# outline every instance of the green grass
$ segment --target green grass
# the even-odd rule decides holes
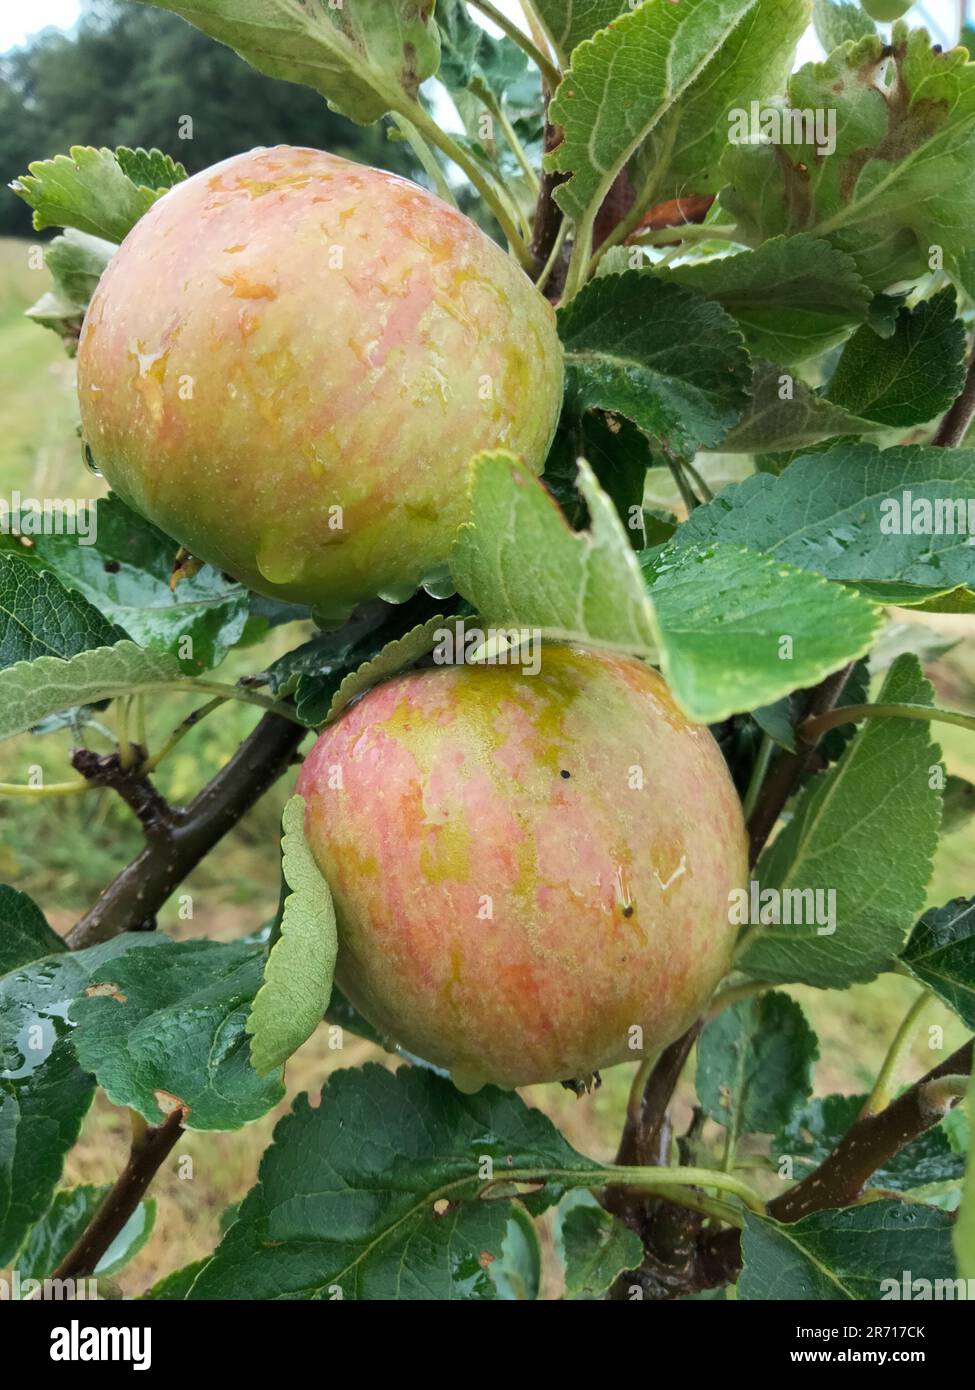
[[[78,414],[74,396],[74,367],[63,351],[59,337],[24,318],[24,310],[47,290],[50,281],[46,268],[32,268],[32,259],[36,259],[37,244],[0,238],[0,378],[6,385],[0,397],[0,485],[5,495],[16,488],[26,495],[89,497],[103,491],[97,479],[84,467],[77,430]]]
[[[100,495],[104,485],[85,469],[80,455],[72,367],[56,336],[21,317],[46,286],[46,273],[29,267],[27,243],[0,240],[0,378],[6,383],[0,402],[0,492],[75,497]],[[160,1207],[154,1238],[119,1280],[126,1293],[138,1293],[161,1274],[207,1252],[217,1239],[219,1214],[251,1186],[275,1121],[302,1089],[316,1093],[332,1070],[384,1054],[350,1037],[345,1052],[331,1053],[318,1035],[293,1058],[288,1070],[288,1100],[273,1114],[234,1135],[188,1133],[153,1188]],[[141,835],[126,808],[108,792],[29,803],[0,799],[0,877],[36,897],[59,930],[66,929],[137,849]],[[293,778],[274,788],[182,887],[193,899],[193,918],[181,921],[172,903],[161,914],[162,925],[180,937],[204,934],[228,940],[260,927],[277,905],[279,815]],[[900,977],[888,976],[839,994],[794,988],[821,1039],[816,1089],[850,1091],[868,1088],[917,987]],[[633,1068],[619,1066],[604,1076],[602,1087],[579,1101],[559,1086],[529,1088],[526,1098],[550,1114],[577,1147],[598,1160],[613,1157]],[[188,799],[223,763],[256,720],[255,712],[230,704],[199,725],[162,766],[157,780],[162,791],[176,802]],[[99,1097],[67,1166],[67,1182],[109,1182],[119,1173],[127,1146],[128,1117]],[[27,782],[31,766],[40,766],[46,783],[73,777],[67,761],[73,738],[62,732],[38,738],[25,737],[0,745],[0,781]],[[975,890],[975,839],[969,827],[944,840],[938,854],[930,903]],[[975,709],[975,619],[964,643],[932,670],[945,702]],[[950,770],[975,780],[975,737],[943,725],[937,730]],[[264,647],[234,653],[223,669],[224,680],[255,669],[299,638],[294,632],[278,632]],[[152,741],[159,741],[191,707],[185,696],[153,701],[146,710]],[[945,1048],[956,1046],[962,1029],[935,1005],[924,1022],[945,1027]],[[932,1065],[929,1035],[922,1031],[912,1056],[913,1075]],[[691,1103],[691,1068],[676,1102],[678,1123],[687,1122]],[[711,1135],[716,1160],[719,1150],[717,1130]]]

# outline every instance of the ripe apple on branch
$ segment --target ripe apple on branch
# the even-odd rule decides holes
[[[40,524],[0,538],[0,739],[70,736],[73,781],[0,783],[41,815],[97,793],[116,794],[141,827],[142,846],[61,938],[27,895],[0,886],[0,1156],[0,1262],[23,1258],[64,1279],[102,1269],[185,1130],[237,1130],[280,1104],[286,1067],[304,1043],[327,1048],[320,1105],[298,1096],[216,1246],[148,1292],[152,1301],[538,1297],[544,1260],[535,1220],[550,1207],[565,1298],[678,1301],[734,1286],[734,1302],[874,1298],[975,1277],[975,1162],[951,1110],[971,1097],[975,902],[938,844],[971,817],[975,788],[948,768],[929,726],[972,732],[975,714],[935,703],[945,647],[925,623],[975,612],[975,551],[964,538],[974,484],[975,64],[903,22],[901,0],[842,0],[530,0],[523,23],[488,1],[159,0],[270,77],[310,86],[352,124],[380,123],[410,148],[423,183],[290,143],[238,153],[192,175],[160,150],[73,147],[16,179],[38,229],[64,228],[45,253],[53,287],[29,312],[75,350],[84,455],[111,487],[82,546]],[[295,780],[262,862],[278,906],[228,940],[166,928],[172,895],[273,785]],[[96,1085],[135,1119],[129,1161],[109,1191],[58,1187]],[[905,1011],[875,1060],[844,1036],[843,1085],[816,1095],[817,1025],[851,1028],[851,989],[906,990]],[[171,755],[204,719],[218,725],[231,701],[259,708],[261,720],[185,807],[172,804]],[[619,1109],[615,1160],[586,1159],[556,1127],[562,1084],[580,1095],[606,1076],[594,1113]],[[760,106],[810,116],[731,141],[730,121]],[[336,1068],[350,1033],[398,1058]],[[811,22],[826,60],[795,66]],[[40,1024],[47,1053],[24,1067],[23,1039]],[[936,1058],[914,1046],[937,1003]],[[918,528],[902,498],[951,523]],[[816,114],[829,110],[837,139],[815,144]]]

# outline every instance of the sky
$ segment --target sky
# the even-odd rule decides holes
[[[0,52],[22,44],[30,34],[50,25],[68,28],[78,19],[81,7],[80,0],[0,0]],[[957,0],[926,0],[915,8],[919,17],[926,11],[926,18],[935,24],[940,23],[947,29],[957,11]],[[818,48],[813,38],[803,44],[799,56],[801,62],[818,56]],[[520,12],[519,0],[496,0],[500,8],[516,18]],[[975,11],[975,5],[969,7]]]
[[[3,0],[0,4],[0,52],[22,44],[30,34],[49,26],[68,28],[74,24],[80,13],[80,0]]]

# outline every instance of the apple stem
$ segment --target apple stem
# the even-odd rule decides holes
[[[459,211],[456,199],[445,175],[428,143],[409,119],[397,112],[391,112],[391,119],[412,149],[438,194],[448,205]]]
[[[975,731],[975,716],[929,706],[901,704],[862,704],[841,707],[807,719],[800,726],[800,733],[806,742],[815,742],[830,729],[869,718],[902,718],[921,722],[944,723]]]
[[[869,1096],[860,1113],[865,1116],[877,1114],[890,1103],[900,1069],[910,1049],[925,1009],[932,1000],[930,990],[922,989],[915,999],[896,1032]]]
[[[515,225],[514,221],[498,194],[472,157],[447,132],[443,131],[418,102],[411,104],[409,111],[401,112],[429,142],[445,154],[461,169],[492,211],[508,242],[511,252],[527,272],[533,268],[531,253],[526,242]]]

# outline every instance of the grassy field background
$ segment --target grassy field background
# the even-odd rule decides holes
[[[25,319],[22,311],[46,289],[46,271],[31,268],[28,242],[0,241],[0,495],[92,497],[105,489],[82,463],[71,364],[56,336]],[[235,1135],[187,1133],[153,1188],[159,1211],[152,1240],[119,1279],[126,1294],[138,1293],[162,1274],[213,1249],[221,1213],[254,1183],[259,1159],[276,1121],[299,1091],[318,1092],[332,1070],[371,1059],[394,1065],[385,1054],[349,1036],[343,1053],[330,1052],[322,1032],[303,1047],[287,1068],[288,1097],[279,1110]],[[66,930],[136,850],[142,837],[129,812],[108,792],[33,802],[0,798],[0,879],[35,896],[57,929]],[[277,902],[279,817],[292,779],[284,779],[212,854],[182,889],[193,896],[193,920],[178,920],[172,904],[162,914],[161,925],[181,937],[205,935],[229,940],[255,930],[272,916]],[[909,980],[889,975],[874,984],[837,994],[794,988],[821,1039],[816,1089],[850,1092],[868,1088],[896,1027],[918,990]],[[602,1088],[579,1101],[557,1085],[529,1088],[526,1099],[551,1115],[578,1148],[599,1160],[613,1157],[633,1068],[620,1066],[604,1076]],[[255,721],[254,713],[231,705],[200,725],[161,767],[158,780],[163,792],[177,802],[188,798],[224,762]],[[99,1096],[67,1165],[66,1182],[110,1182],[122,1167],[128,1145],[128,1117]],[[65,732],[0,744],[0,781],[26,783],[31,765],[40,765],[47,783],[71,776],[67,760],[72,738]],[[965,639],[929,671],[946,703],[975,710],[975,626],[970,619],[943,621]],[[975,837],[969,827],[945,839],[939,851],[930,903],[975,890]],[[224,679],[262,668],[266,660],[302,640],[300,631],[279,630],[267,646],[233,654],[219,675]],[[975,779],[975,737],[943,725],[938,730],[950,771]],[[148,709],[150,732],[158,741],[190,709],[185,699],[161,699]],[[944,1026],[948,1050],[963,1040],[959,1025],[937,1005],[930,1007],[925,1022]],[[914,1075],[935,1063],[922,1032],[911,1060]],[[686,1093],[680,1104],[689,1115]]]

